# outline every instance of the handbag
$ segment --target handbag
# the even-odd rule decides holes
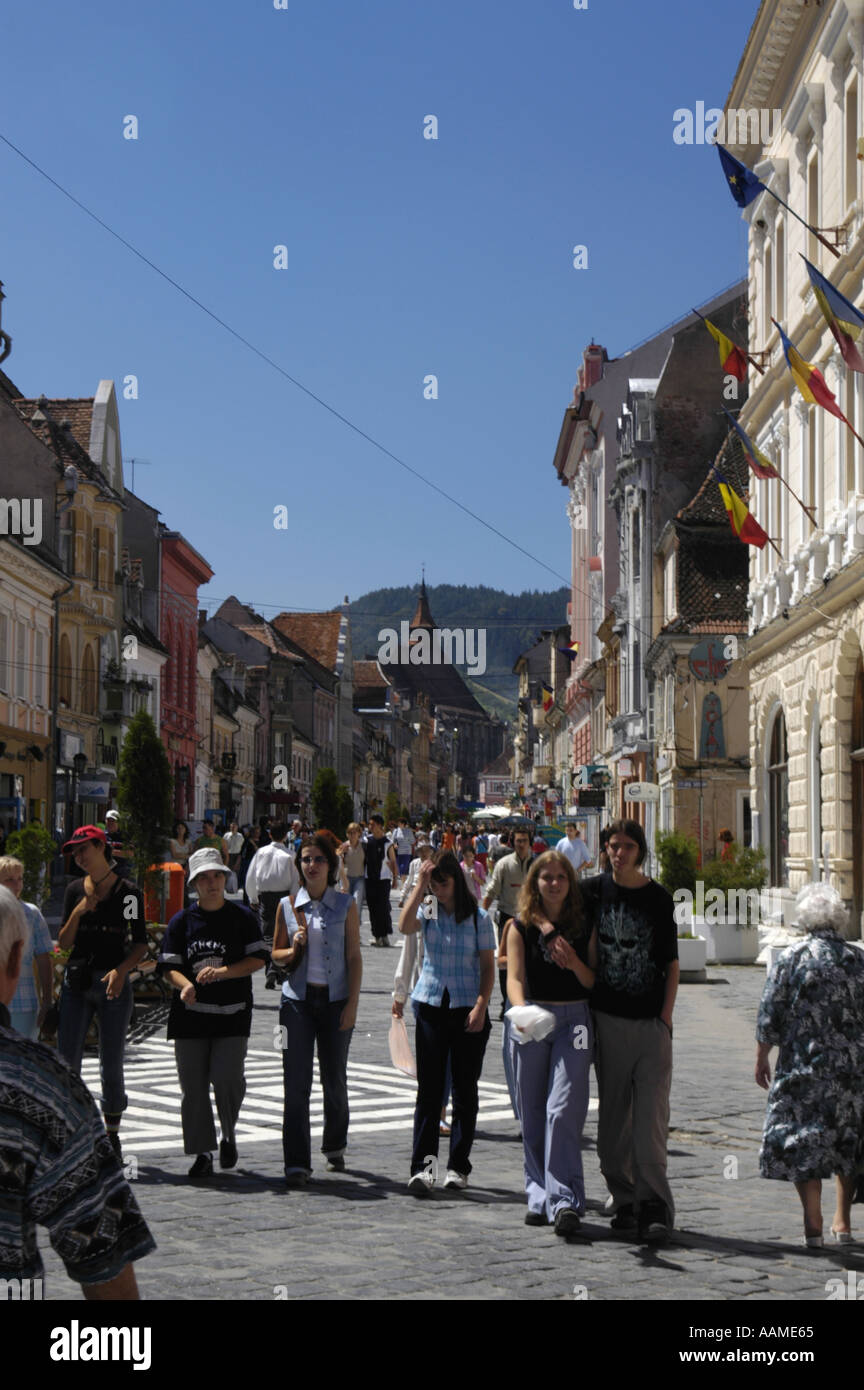
[[[89,989],[92,982],[92,969],[90,959],[74,959],[67,962],[64,977],[64,984],[72,995],[84,995]]]

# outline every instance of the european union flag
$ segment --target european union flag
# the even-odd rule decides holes
[[[750,170],[736,159],[722,145],[717,145],[722,168],[732,195],[739,207],[743,208],[747,206],[763,191],[767,191],[764,183]]]

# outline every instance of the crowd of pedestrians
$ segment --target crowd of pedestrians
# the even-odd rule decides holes
[[[157,967],[173,991],[166,1035],[174,1042],[185,1153],[193,1157],[189,1180],[207,1181],[217,1152],[221,1168],[234,1168],[253,1005],[251,976],[266,966],[272,987],[280,986],[284,1178],[289,1187],[305,1186],[312,1173],[310,1102],[316,1053],[324,1098],[322,1149],[328,1171],[343,1172],[349,1133],[347,1066],[362,981],[361,916],[365,902],[375,947],[391,944],[391,894],[398,893],[401,942],[390,1010],[399,1020],[409,999],[415,1018],[417,1090],[407,1188],[414,1197],[468,1186],[496,968],[501,992],[505,1073],[524,1148],[525,1223],[569,1236],[578,1231],[586,1206],[581,1146],[593,1064],[599,1095],[597,1149],[613,1231],[663,1242],[675,1225],[675,1203],[666,1173],[673,1021],[679,978],[673,899],[643,871],[648,846],[640,823],[622,819],[607,826],[599,840],[599,874],[575,825],[551,849],[524,824],[507,832],[445,824],[420,833],[405,820],[387,827],[378,813],[348,827],[345,842],[297,822],[231,826],[223,837],[207,822],[194,845],[184,822],[174,825],[171,848],[184,868],[187,901],[166,926]],[[838,1178],[831,1238],[851,1243],[851,1203],[864,1178],[864,953],[844,942],[845,910],[833,889],[817,884],[798,897],[802,943],[785,952],[767,983],[758,1015],[755,1080],[770,1091],[761,1156],[762,1175],[794,1182],[801,1199],[807,1245],[822,1244],[821,1182]],[[0,1053],[52,1075],[87,1145],[101,1145],[77,1076],[90,1021],[97,1018],[105,1143],[121,1159],[120,1126],[126,1103],[122,1054],[133,1003],[130,978],[147,950],[142,893],[113,858],[110,832],[84,825],[64,847],[80,870],[66,892],[58,945],[69,952],[59,999],[57,1055],[32,1042],[51,1008],[52,942],[37,907],[22,902],[21,861],[0,857]],[[128,1188],[122,1194],[124,1237],[113,1258],[66,1262],[85,1285],[135,1290],[129,1262],[152,1245]],[[39,1263],[22,1203],[22,1272]],[[444,1178],[437,1171],[440,1138],[450,1138]],[[781,1048],[773,1083],[768,1058],[773,1044]],[[27,1142],[48,1143],[35,1122]],[[116,1163],[104,1188],[119,1191]],[[0,1145],[9,1110],[0,1100]]]

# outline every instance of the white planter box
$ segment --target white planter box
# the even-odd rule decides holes
[[[696,917],[692,929],[705,937],[707,948],[707,960],[711,963],[754,963],[759,950],[758,928],[755,924],[739,926],[735,922],[710,921]]]
[[[707,946],[704,937],[698,936],[691,939],[679,937],[677,942],[679,963],[682,980],[706,979]]]

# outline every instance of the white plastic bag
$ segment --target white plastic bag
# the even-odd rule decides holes
[[[397,1018],[394,1014],[391,1018],[391,1026],[389,1034],[389,1045],[391,1061],[396,1069],[411,1077],[416,1077],[416,1068],[404,1018]]]
[[[556,1022],[555,1014],[536,1005],[512,1006],[505,1015],[511,1025],[511,1035],[517,1043],[542,1040],[554,1029]]]

